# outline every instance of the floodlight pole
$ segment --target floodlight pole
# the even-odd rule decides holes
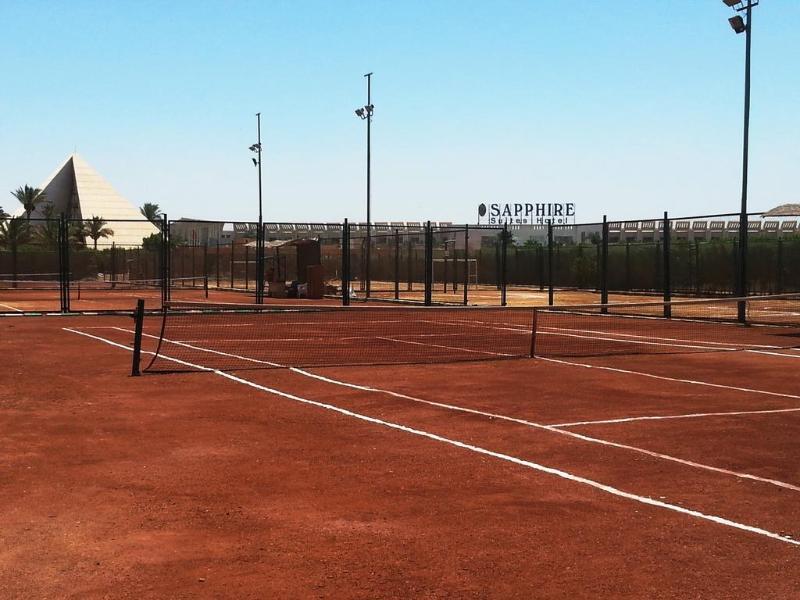
[[[371,278],[370,273],[371,251],[371,126],[372,114],[371,91],[371,80],[372,72],[363,75],[367,78],[367,151],[366,178],[366,193],[367,237],[366,262],[365,280],[366,279],[365,297],[368,299],[370,296]]]
[[[751,49],[752,13],[753,1],[749,0],[746,9],[746,28],[745,32],[746,40],[745,73],[744,121],[743,132],[743,151],[742,184],[740,225],[740,259],[739,296],[744,297],[748,294],[747,275],[748,209],[748,178],[749,144],[750,100],[751,78]],[[746,321],[746,303],[740,302],[738,308],[738,318],[741,323]]]

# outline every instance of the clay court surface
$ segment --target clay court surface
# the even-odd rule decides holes
[[[0,513],[0,598],[68,597],[495,598],[790,598],[800,596],[800,352],[790,349],[771,352],[707,352],[589,357],[554,360],[525,358],[441,364],[256,369],[129,376],[133,319],[119,316],[0,317],[0,353],[3,363],[0,390]],[[153,350],[161,320],[150,316],[145,323],[145,353]]]

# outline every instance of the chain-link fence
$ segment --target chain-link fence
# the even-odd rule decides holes
[[[51,216],[36,219],[8,218],[0,222],[0,306],[3,312],[131,310],[136,298],[144,298],[151,309],[160,309],[165,299],[244,303],[284,298],[329,297],[347,301],[409,302],[431,304],[531,305],[588,303],[653,298],[731,296],[741,288],[741,239],[738,214],[695,217],[558,225],[518,226],[455,225],[450,223],[264,223],[261,230],[256,222],[140,220],[70,219]],[[746,289],[751,295],[800,291],[800,242],[795,221],[780,224],[751,215],[747,226]]]

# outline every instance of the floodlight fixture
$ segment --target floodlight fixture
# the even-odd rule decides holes
[[[729,7],[734,8],[741,3],[741,0],[722,0],[725,5]]]
[[[250,146],[249,149],[250,150],[254,152],[259,152],[261,149],[261,144],[259,143],[257,143]]]
[[[252,162],[253,162],[254,166],[258,166],[258,162],[256,158],[251,158]]]
[[[355,110],[355,114],[359,117],[363,119],[364,117],[364,109],[362,108],[360,108]]]
[[[742,17],[737,15],[728,19],[731,26],[737,35],[743,33],[748,29]]]

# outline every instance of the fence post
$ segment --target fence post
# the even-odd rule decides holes
[[[607,218],[605,214],[603,218],[601,244],[602,244],[601,253],[600,269],[601,281],[601,304],[606,305],[608,302],[608,257],[609,235],[609,230]],[[608,312],[607,306],[602,309],[603,314]]]
[[[428,220],[425,227],[425,263],[424,298],[424,304],[429,307],[432,303],[432,283],[433,275],[432,271],[433,261],[433,238],[431,224]]]
[[[116,275],[116,260],[115,243],[116,242],[112,241],[110,252],[110,269],[111,281],[115,282],[117,278]]]
[[[464,236],[464,276],[463,299],[463,304],[466,306],[468,302],[469,274],[469,226],[465,223]]]
[[[631,291],[631,277],[630,254],[630,242],[626,240],[625,251],[625,287],[626,291]]]
[[[208,285],[208,248],[209,242],[207,238],[203,247],[203,274],[204,284],[206,288],[206,293],[207,295]]]
[[[500,266],[500,280],[501,302],[501,306],[506,306],[507,302],[507,257],[508,237],[509,235],[507,223],[504,223],[502,232]]]
[[[60,308],[61,312],[68,312],[68,298],[65,300],[65,291],[67,288],[67,283],[68,275],[66,269],[65,250],[65,246],[68,242],[68,235],[65,235],[66,222],[63,212],[59,221],[58,236],[59,280]]]
[[[342,276],[342,302],[343,306],[350,306],[350,235],[348,219],[345,218],[342,228],[342,253],[341,258],[342,262],[341,266]]]
[[[394,294],[395,300],[399,300],[399,282],[400,276],[399,272],[400,266],[400,239],[399,230],[395,228],[395,245],[394,268]]]
[[[169,225],[167,215],[163,213],[161,228],[161,262],[160,267],[162,282],[162,306],[169,301],[169,256],[170,252],[169,247]]]
[[[553,247],[554,243],[553,228],[552,222],[548,222],[547,236],[548,240],[548,273],[547,277],[548,283],[548,305],[553,306],[554,304],[554,290],[553,267]]]
[[[664,215],[663,257],[663,299],[665,303],[671,302],[671,274],[670,270],[671,262],[671,240],[670,223],[667,212],[665,210]],[[668,304],[664,304],[664,318],[671,318],[671,306]]]
[[[748,294],[747,267],[748,237],[748,222],[747,213],[743,211],[740,215],[738,275],[738,286],[737,295],[741,298],[745,298]],[[738,320],[741,324],[746,322],[746,301],[743,300],[738,303]]]
[[[234,267],[235,245],[236,247],[235,240],[235,232],[231,240],[230,251],[230,287],[233,291],[235,282],[234,277]]]
[[[694,262],[695,292],[698,297],[701,292],[700,262],[700,241],[696,239],[694,241],[695,258]]]
[[[245,290],[249,292],[249,248],[246,243],[244,246],[245,253],[244,264],[244,272]]]
[[[218,238],[216,241],[215,270],[216,268],[216,286],[218,290],[220,287],[220,242]]]

